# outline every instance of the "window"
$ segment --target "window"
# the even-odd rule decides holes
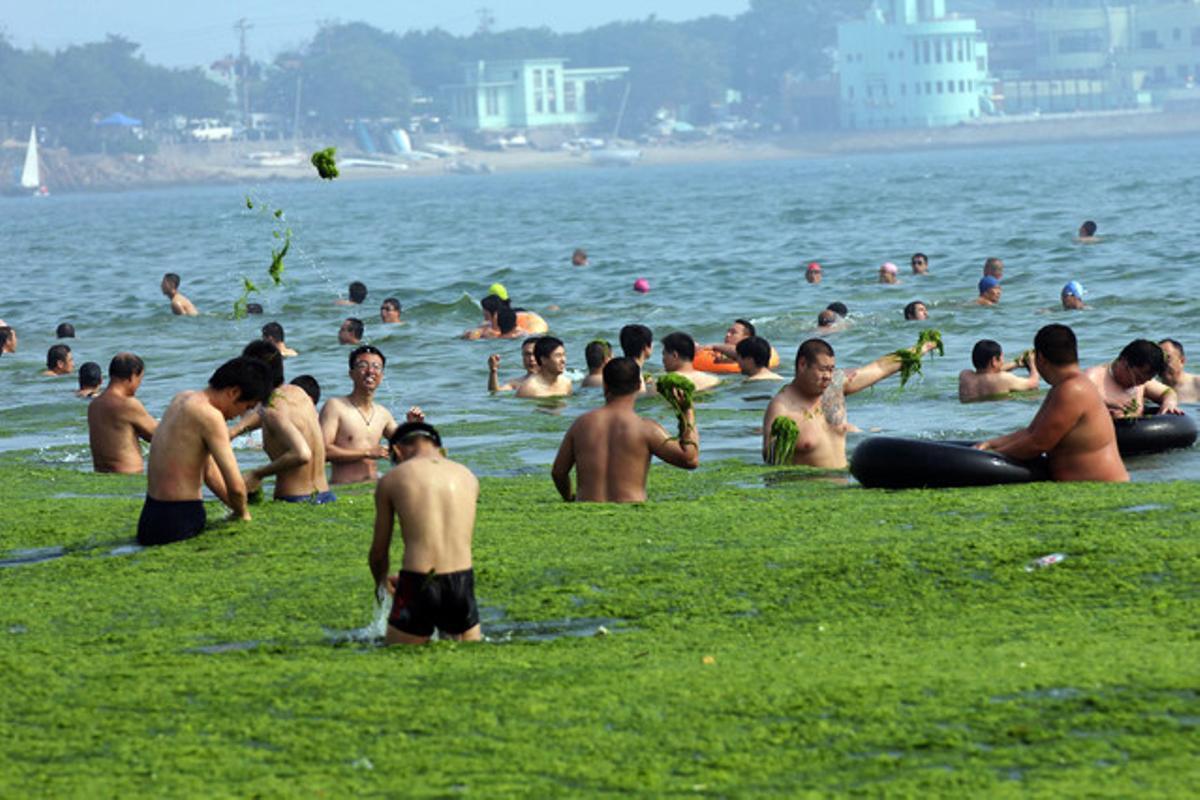
[[[920,59],[920,43],[914,40],[912,44],[913,50],[913,64],[919,63]],[[1193,32],[1194,41],[1198,33],[1200,35],[1200,28],[1196,28]]]
[[[930,44],[928,40],[927,40],[922,43],[923,53],[923,63],[930,64]]]
[[[934,54],[936,63],[942,63],[943,59],[943,55],[942,44],[941,40],[934,40]]]
[[[1193,46],[1200,45],[1200,26],[1192,27],[1191,36],[1191,43]]]
[[[921,85],[919,81],[914,84],[914,95],[921,95]]]
[[[1173,41],[1177,42],[1181,41],[1182,37],[1182,30],[1179,28],[1174,28],[1172,33],[1172,37]]]
[[[907,84],[903,83],[900,83],[899,86],[901,96],[906,96],[906,90]]]
[[[966,81],[960,79],[958,83],[959,92],[964,94],[967,90]]]
[[[871,85],[868,84],[866,87],[866,97],[868,98],[872,98],[873,96],[873,91]]]
[[[547,109],[550,114],[557,114],[557,90],[555,70],[549,69],[545,72],[546,78]]]
[[[927,80],[924,84],[924,91],[926,95],[932,94],[932,83]]]
[[[1177,74],[1180,79],[1186,81],[1190,74],[1190,68],[1186,65],[1179,65],[1177,68]]]
[[[850,85],[847,89],[847,95],[848,99],[854,99],[854,87]]]
[[[1063,54],[1082,53],[1096,53],[1105,52],[1107,48],[1107,36],[1104,31],[1097,29],[1093,30],[1084,30],[1065,32],[1058,38],[1058,52]]]
[[[485,94],[485,106],[487,115],[491,116],[495,116],[499,114],[498,101],[499,92],[498,88],[487,88]]]
[[[889,50],[887,56],[888,54],[888,60],[890,61],[894,60],[894,52]]]
[[[576,86],[576,82],[572,80],[566,80],[564,84],[563,100],[564,112],[569,113],[574,113],[577,109]]]
[[[533,69],[533,76],[534,100],[535,113],[544,113],[544,93],[542,79],[542,69]]]
[[[936,89],[938,94],[944,94],[944,85],[943,81],[936,81]]]
[[[1156,31],[1142,31],[1139,36],[1139,47],[1146,49],[1159,49],[1161,45]]]
[[[965,54],[964,41],[961,39],[957,39],[957,56],[956,61],[960,62],[964,61],[966,56]]]
[[[949,93],[955,93],[955,82],[950,80],[947,84],[947,89]]]

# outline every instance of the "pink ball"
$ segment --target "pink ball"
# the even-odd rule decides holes
[[[650,285],[648,280],[644,278],[638,278],[633,285],[634,290],[640,293],[648,293],[650,290]]]

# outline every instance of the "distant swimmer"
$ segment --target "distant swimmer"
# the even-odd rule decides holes
[[[658,422],[637,416],[635,402],[641,388],[641,367],[635,359],[624,357],[611,360],[603,369],[605,405],[581,415],[568,429],[555,458],[551,473],[556,487],[565,501],[598,502],[644,502],[646,498],[646,480],[652,455],[676,467],[694,470],[700,463],[700,441],[693,410],[689,408],[685,416],[683,436],[671,436]],[[572,486],[571,469],[576,473],[577,490]]]
[[[895,354],[888,354],[863,367],[843,373],[837,370],[833,348],[825,340],[814,338],[801,343],[795,359],[795,376],[768,405],[764,416],[762,455],[768,461],[772,445],[771,430],[776,417],[785,416],[797,422],[799,434],[795,444],[793,464],[829,469],[846,468],[845,441],[847,433],[855,429],[848,423],[845,407],[845,397],[867,388],[899,371],[901,361]],[[923,353],[936,347],[935,341],[923,344]]]
[[[750,336],[738,342],[736,349],[736,357],[740,370],[746,381],[783,380],[781,376],[769,369],[772,353],[772,347],[766,339],[756,336]]]
[[[694,364],[696,349],[695,341],[689,334],[682,332],[669,333],[662,341],[662,364],[667,373],[680,375],[692,381],[697,391],[706,391],[714,388],[721,383],[720,379],[712,374],[697,370]]]
[[[498,354],[489,355],[488,361],[489,371],[488,388],[489,392],[510,391],[515,391],[522,383],[530,378],[539,369],[533,352],[537,342],[541,337],[526,337],[521,346],[522,363],[526,373],[501,385],[499,378],[499,367],[501,360]]]
[[[264,310],[262,304],[251,302],[246,304],[245,310],[248,315],[260,315],[264,313]]]
[[[848,317],[848,307],[843,303],[839,301],[831,302],[826,309],[832,311],[840,317],[844,319]]]
[[[983,276],[995,278],[997,281],[1001,281],[1003,277],[1005,265],[1002,259],[995,257],[990,257],[985,260],[983,271]]]
[[[79,398],[93,398],[100,393],[103,378],[100,365],[95,362],[85,362],[78,370],[79,387],[74,394]]]
[[[1083,297],[1086,292],[1080,281],[1072,280],[1063,286],[1060,295],[1061,304],[1064,310],[1081,310],[1086,308]]]
[[[380,309],[380,316],[382,324],[399,324],[402,322],[401,317],[401,305],[399,300],[394,297],[388,297],[382,303]]]
[[[619,341],[624,357],[634,360],[638,364],[639,370],[643,368],[647,360],[652,356],[654,343],[653,334],[650,328],[641,324],[630,324],[622,327],[619,333]],[[647,380],[643,377],[639,392],[644,393],[653,390],[647,386]]]
[[[374,396],[383,378],[386,360],[382,352],[369,344],[354,349],[349,357],[350,376],[354,385],[349,396],[329,398],[322,408],[319,418],[324,438],[327,460],[332,463],[331,484],[343,484],[377,479],[376,460],[387,457],[387,449],[380,444],[381,439],[388,438],[398,426],[388,408],[374,402]],[[419,408],[413,406],[407,414],[408,421],[422,421],[424,416]]]
[[[109,383],[105,390],[89,403],[87,417],[90,448],[95,472],[141,473],[144,465],[139,440],[151,441],[158,424],[136,397],[144,376],[144,364],[141,358],[131,352],[121,352],[114,356],[109,365]]]
[[[538,339],[534,347],[534,357],[537,364],[537,371],[530,375],[516,390],[516,396],[524,398],[533,398],[571,395],[574,391],[571,379],[564,375],[566,364],[565,348],[562,341],[552,336],[543,336]]]
[[[284,358],[298,356],[297,351],[288,346],[285,341],[285,332],[283,327],[279,322],[273,321],[262,326],[261,331],[262,339],[274,345]]]
[[[757,331],[752,322],[741,317],[732,322],[725,332],[723,340],[720,344],[714,344],[704,345],[701,349],[713,350],[717,354],[713,361],[718,364],[725,363],[734,363],[736,356],[736,350],[738,343],[745,339],[756,335]]]
[[[188,298],[178,291],[181,280],[180,275],[173,273],[165,273],[162,279],[160,286],[163,295],[170,299],[170,308],[175,315],[196,316],[199,312]]]
[[[1099,390],[1110,413],[1115,418],[1136,417],[1146,415],[1146,399],[1160,404],[1160,414],[1179,414],[1183,413],[1178,407],[1179,398],[1175,390],[1153,378],[1164,370],[1165,362],[1163,350],[1157,343],[1143,339],[1138,339],[1129,343],[1121,352],[1115,361],[1087,369],[1085,374]]]
[[[571,261],[572,265],[579,267],[589,265],[588,255],[585,250],[578,248],[572,253]]]
[[[320,401],[321,391],[320,385],[316,378],[309,374],[306,374],[295,377],[289,384],[299,387],[307,394],[314,406],[318,405]]]
[[[810,262],[807,266],[805,276],[806,282],[810,284],[818,284],[822,281],[823,273],[822,266],[817,262]]]
[[[348,299],[344,299],[340,298],[334,301],[334,305],[345,306],[350,306],[359,305],[364,302],[367,296],[368,292],[366,285],[359,281],[352,281],[348,287]]]
[[[490,294],[481,300],[481,308],[485,319],[481,325],[464,331],[462,338],[472,340],[498,338],[518,338],[530,332],[519,327],[517,313],[499,295]]]
[[[923,321],[928,320],[928,309],[926,304],[921,301],[913,301],[905,306],[903,313],[905,321]]]
[[[1185,371],[1186,360],[1183,345],[1175,339],[1167,338],[1159,342],[1164,358],[1164,365],[1159,374],[1162,382],[1177,393],[1178,401],[1182,403],[1200,403],[1200,375],[1190,374]]]
[[[10,354],[16,352],[18,341],[15,329],[10,326],[4,325],[0,325],[0,355],[5,354]]]
[[[247,492],[252,494],[260,489],[264,478],[275,474],[274,499],[293,503],[304,502],[323,504],[336,500],[326,480],[324,438],[314,403],[303,387],[284,384],[283,356],[270,342],[260,340],[249,343],[243,350],[243,356],[260,360],[269,367],[272,390],[267,400],[251,411],[246,420],[231,433],[231,437],[260,427],[263,432],[263,449],[272,461],[262,466],[247,470],[243,474]]]
[[[159,545],[194,537],[202,531],[206,522],[206,514],[202,500],[202,485],[206,485],[231,511],[231,519],[250,520],[246,488],[232,449],[226,422],[242,415],[270,396],[270,378],[267,366],[257,359],[239,357],[225,363],[215,371],[205,389],[178,393],[166,410],[152,438],[149,457],[147,494],[138,524],[137,540],[140,545]]]
[[[588,370],[588,374],[581,383],[581,388],[603,388],[603,368],[612,358],[612,349],[610,344],[604,340],[597,339],[589,342],[585,348],[585,359]]]
[[[46,369],[40,374],[50,377],[57,377],[74,374],[75,369],[74,358],[70,346],[63,344],[55,344],[48,349],[46,360]]]
[[[1041,376],[1052,386],[1029,427],[976,445],[979,449],[990,450],[1017,460],[1032,460],[1044,453],[1048,455],[1051,478],[1057,481],[1089,481],[1126,482],[1129,477],[1118,451],[1114,426],[1102,396],[1081,370],[1078,363],[1076,336],[1066,325],[1054,324],[1039,329],[1034,341],[1035,364]]]
[[[910,261],[911,268],[914,275],[924,275],[928,274],[929,268],[929,261],[926,254],[918,252],[912,255]]]
[[[1083,244],[1089,244],[1101,241],[1100,237],[1095,236],[1099,227],[1096,222],[1091,220],[1086,220],[1078,229],[1076,242]]]
[[[57,326],[55,335],[57,339],[70,338],[75,338],[75,328],[71,323],[63,322]]]
[[[425,423],[409,422],[396,428],[389,440],[389,453],[395,466],[376,484],[374,534],[368,560],[378,598],[384,590],[394,597],[386,634],[387,644],[425,644],[436,630],[442,638],[475,642],[482,638],[474,589],[472,542],[480,483],[468,469],[444,456],[439,432]],[[400,572],[389,576],[390,550],[396,521],[399,526],[404,546]]]
[[[842,330],[846,327],[847,307],[842,302],[833,302],[819,313],[817,319],[817,328],[826,333],[832,333]]]
[[[886,262],[879,267],[879,283],[892,285],[899,284],[898,269],[894,263],[890,262]]]
[[[344,320],[340,326],[338,332],[338,342],[342,345],[360,345],[365,329],[363,322],[357,318],[349,317]]]
[[[1005,362],[1001,346],[996,341],[984,339],[976,342],[972,351],[973,370],[963,370],[959,376],[959,400],[963,403],[989,399],[1000,399],[1012,392],[1030,391],[1038,388],[1040,379],[1032,352],[1026,352],[1013,361]],[[1029,373],[1028,378],[1021,378],[1011,373],[1017,367],[1025,367]]]
[[[994,277],[990,276],[986,276],[981,278],[978,284],[978,296],[974,303],[975,305],[984,306],[994,306],[999,304],[1001,298],[1002,290],[1000,281]]]

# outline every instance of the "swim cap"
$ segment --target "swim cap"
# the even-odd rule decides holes
[[[812,262],[807,265],[806,272],[821,272],[823,267],[817,262]]]
[[[497,282],[492,284],[489,288],[488,292],[498,297],[502,300],[507,301],[510,299],[507,290],[501,283]]]
[[[1071,280],[1063,288],[1061,293],[1063,296],[1070,295],[1083,300],[1083,295],[1086,293],[1084,288],[1080,282],[1076,280]]]
[[[637,278],[633,285],[634,290],[640,293],[648,293],[650,290],[650,285],[647,279],[643,278]]]
[[[980,295],[981,295],[993,288],[1000,285],[1000,281],[992,276],[985,276],[978,282],[978,290]]]
[[[894,263],[890,262],[885,262],[881,267],[881,271],[888,273],[893,274],[897,273],[897,267]]]

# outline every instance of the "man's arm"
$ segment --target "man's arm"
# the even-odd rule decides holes
[[[677,438],[669,436],[663,427],[656,422],[646,420],[645,424],[650,426],[650,448],[652,453],[665,462],[684,469],[694,469],[698,467],[700,456],[700,436],[695,424],[694,410],[689,408],[685,415],[685,422],[681,435]]]
[[[388,409],[384,408],[385,422],[382,433],[384,439],[389,439],[399,426],[394,417]],[[423,420],[424,416],[420,409],[414,406],[408,413],[406,417],[406,421],[419,421]],[[384,448],[384,454],[386,457],[386,448]]]
[[[901,364],[900,358],[893,354],[889,353],[863,367],[846,372],[843,388],[843,395],[849,395],[870,387],[876,383],[898,372]],[[922,348],[922,354],[927,353],[936,347],[936,342],[931,341],[924,344]]]
[[[239,420],[229,431],[229,436],[230,440],[236,439],[237,437],[258,429],[263,426],[263,417],[265,410],[261,404],[243,416]]]
[[[263,416],[262,425],[275,439],[284,445],[283,453],[269,463],[245,472],[246,490],[251,493],[260,487],[263,478],[299,467],[310,462],[313,458],[311,449],[298,429],[287,417],[276,410],[267,409]]]
[[[768,405],[764,414],[762,430],[762,444],[761,453],[764,464],[769,461],[771,442],[770,432],[775,418],[779,416],[781,412],[781,406],[780,395],[777,395]]]
[[[247,491],[228,437],[228,430],[223,422],[215,412],[212,417],[205,417],[202,438],[220,477],[223,481],[226,495],[222,500],[228,506],[235,517],[248,521],[250,517],[247,506]]]
[[[1171,387],[1157,380],[1152,379],[1145,384],[1144,389],[1145,397],[1160,404],[1160,414],[1184,414],[1178,406],[1178,393]]]
[[[376,593],[381,585],[386,587],[389,565],[389,554],[393,531],[394,510],[384,481],[380,481],[375,488],[375,515],[373,540],[369,553],[369,565]]]
[[[488,357],[489,376],[488,379],[488,392],[494,392],[501,391],[498,373],[500,358],[498,354],[493,354]]]
[[[137,436],[146,441],[151,441],[159,423],[148,412],[140,402],[134,399],[129,407],[132,413],[129,421]]]
[[[557,453],[552,467],[551,474],[554,483],[564,501],[571,502],[575,500],[575,495],[572,485],[570,475],[571,469],[575,466],[576,460],[574,449],[574,424],[566,433]]]
[[[1029,460],[1054,449],[1068,432],[1075,426],[1081,415],[1081,387],[1074,385],[1053,387],[1028,428],[980,444],[979,449],[991,450],[1018,460]]]

